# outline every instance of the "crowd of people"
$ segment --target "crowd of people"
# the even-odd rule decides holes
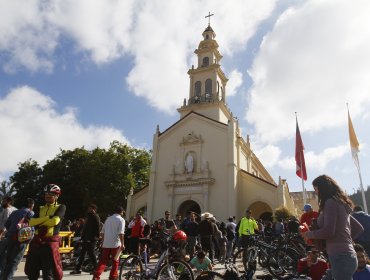
[[[38,279],[41,270],[44,279],[62,279],[63,274],[59,248],[60,241],[59,232],[63,230],[74,231],[75,235],[80,237],[81,251],[77,262],[71,274],[81,274],[81,268],[87,254],[93,268],[91,272],[94,280],[99,279],[106,266],[111,263],[110,279],[118,279],[118,266],[121,253],[140,255],[144,250],[148,259],[158,257],[163,251],[163,235],[178,235],[184,243],[184,255],[188,256],[189,263],[194,269],[205,270],[212,269],[214,262],[224,263],[232,258],[235,248],[239,246],[247,247],[250,235],[261,234],[267,240],[272,240],[282,234],[289,233],[298,233],[303,224],[306,230],[301,230],[301,234],[308,244],[307,255],[299,261],[297,271],[310,276],[313,280],[324,279],[370,279],[370,268],[368,264],[370,237],[370,216],[362,211],[361,206],[354,207],[351,201],[334,180],[325,174],[316,178],[312,184],[318,196],[319,208],[317,212],[308,204],[304,206],[304,213],[299,219],[293,218],[286,220],[278,219],[274,222],[254,219],[252,209],[247,209],[243,218],[237,222],[233,216],[224,221],[219,221],[212,213],[206,212],[201,214],[189,211],[184,219],[178,212],[173,220],[171,211],[165,211],[164,216],[150,225],[140,211],[126,221],[123,208],[117,205],[112,215],[102,222],[99,216],[97,204],[89,205],[86,216],[73,222],[65,221],[66,206],[57,202],[62,190],[57,185],[51,184],[44,188],[45,205],[41,206],[36,217],[33,211],[34,201],[30,198],[24,201],[22,209],[15,209],[11,196],[3,198],[0,217],[0,280],[12,278],[28,246],[25,268],[25,272],[29,279]],[[19,238],[19,228],[27,226],[34,229],[32,236],[25,240]],[[327,253],[327,259],[321,257],[320,249],[315,245],[317,240],[325,240],[325,249]],[[97,257],[96,250],[98,242],[101,247],[101,253]],[[316,220],[318,228],[314,230],[312,226]]]

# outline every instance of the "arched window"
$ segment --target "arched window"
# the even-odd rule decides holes
[[[211,79],[207,79],[205,83],[205,92],[206,98],[210,98],[212,94],[212,81]]]
[[[201,95],[201,82],[199,81],[198,80],[195,84],[195,96],[196,96],[200,97]]]
[[[209,57],[204,57],[203,60],[202,66],[204,67],[209,66]]]

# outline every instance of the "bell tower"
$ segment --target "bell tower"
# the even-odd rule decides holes
[[[221,122],[226,123],[230,119],[231,113],[226,106],[226,85],[228,80],[221,68],[220,62],[222,58],[222,56],[218,50],[219,45],[215,39],[216,35],[209,22],[207,27],[202,34],[203,38],[198,47],[194,52],[197,56],[197,66],[189,69],[188,73],[190,80],[189,96],[187,100],[185,99],[182,107],[178,109],[181,118],[182,118],[192,111],[196,112]],[[211,17],[210,13],[207,17]]]

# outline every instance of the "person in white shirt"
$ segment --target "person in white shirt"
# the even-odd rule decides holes
[[[112,266],[109,277],[109,280],[114,280],[118,279],[118,270],[119,258],[121,251],[123,251],[125,247],[124,242],[125,220],[123,219],[124,211],[122,207],[116,206],[115,212],[112,216],[108,217],[104,224],[102,231],[103,238],[102,251],[100,259],[94,274],[93,280],[99,280],[100,276],[103,272],[109,261],[111,258]]]

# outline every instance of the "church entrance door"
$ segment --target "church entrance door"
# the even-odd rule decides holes
[[[201,209],[198,203],[192,200],[185,200],[178,208],[177,214],[178,213],[182,215],[182,217],[186,217],[188,212],[191,211],[196,213],[197,217],[200,217],[201,213]]]

